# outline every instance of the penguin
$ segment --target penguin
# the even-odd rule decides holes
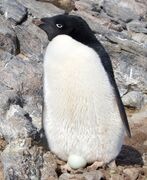
[[[43,18],[39,20],[38,26],[45,31],[50,41],[45,52],[43,68],[44,70],[44,101],[43,124],[50,151],[54,153],[61,159],[67,162],[67,166],[72,169],[77,169],[85,167],[88,164],[108,164],[114,160],[115,160],[121,149],[126,131],[129,137],[131,136],[129,125],[125,111],[118,89],[115,79],[111,61],[108,54],[100,42],[98,41],[93,32],[85,20],[78,16],[72,15],[55,15],[57,16]]]

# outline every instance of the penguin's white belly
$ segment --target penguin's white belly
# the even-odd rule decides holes
[[[59,35],[51,41],[47,48],[44,61],[44,103],[45,105],[43,122],[47,139],[49,144],[49,148],[60,158],[66,161],[71,154],[82,156],[88,162],[93,162],[97,160],[106,162],[106,163],[114,159],[118,154],[121,148],[124,136],[124,128],[116,102],[112,87],[109,81],[106,73],[96,52],[92,49],[65,35]]]

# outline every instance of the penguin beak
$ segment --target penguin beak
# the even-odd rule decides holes
[[[43,20],[42,22],[41,19],[37,18],[35,18],[32,20],[32,24],[33,23],[38,26],[42,25],[43,24],[44,24]]]

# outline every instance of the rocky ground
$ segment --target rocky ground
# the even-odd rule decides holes
[[[56,2],[52,0],[53,4],[46,2],[41,2],[34,0],[0,0],[0,150],[1,154],[0,173],[0,179],[15,180],[57,180],[55,179],[64,180],[72,179],[83,180],[97,180],[101,179],[122,180],[126,180],[147,179],[147,0],[82,0],[76,1],[74,6],[73,2],[64,8],[64,3]],[[32,23],[33,18],[39,18],[64,13],[64,10],[53,5],[54,4],[68,10],[74,9],[69,13],[83,17],[89,24],[97,37],[103,44],[110,55],[112,60],[116,78],[122,98],[127,110],[132,133],[132,139],[126,137],[124,145],[121,152],[116,161],[116,167],[108,167],[88,172],[86,168],[78,172],[70,173],[65,173],[61,172],[60,165],[65,164],[49,152],[44,141],[44,137],[41,132],[42,96],[42,70],[43,54],[48,42],[46,34],[40,29]]]

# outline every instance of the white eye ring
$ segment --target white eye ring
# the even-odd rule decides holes
[[[56,24],[57,27],[61,29],[63,26],[62,24]]]

